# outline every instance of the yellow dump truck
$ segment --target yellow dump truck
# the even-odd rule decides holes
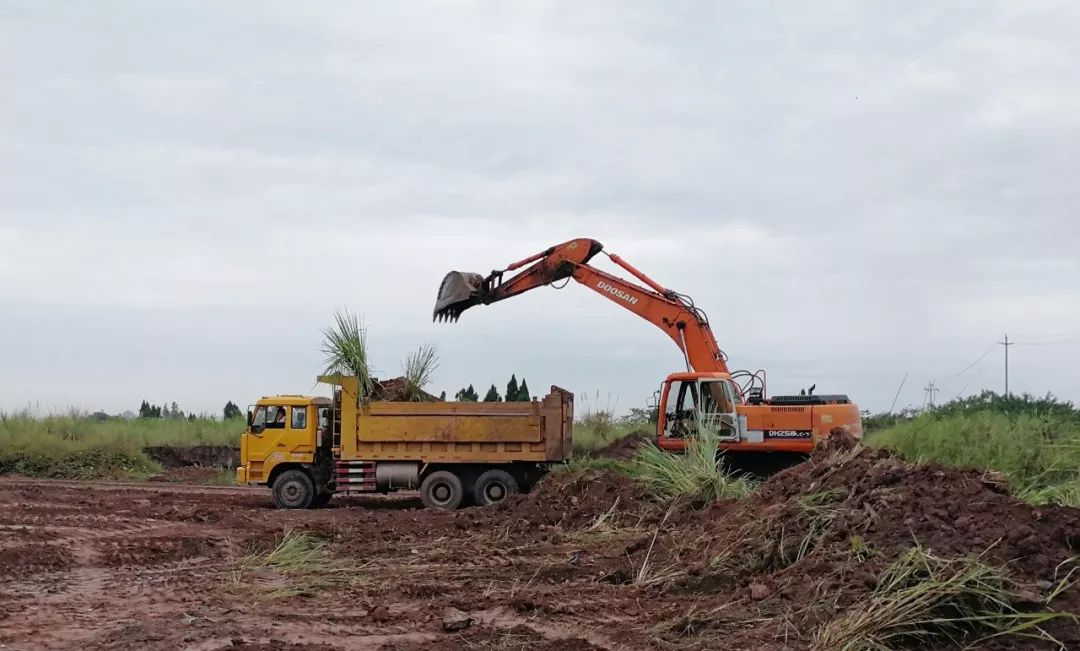
[[[321,376],[318,381],[334,386],[332,398],[291,395],[264,396],[248,409],[248,424],[241,440],[241,464],[237,469],[237,483],[270,486],[278,508],[311,508],[325,505],[334,494],[384,492],[419,489],[424,504],[430,508],[453,509],[466,504],[484,505],[500,501],[509,494],[528,491],[550,465],[570,458],[573,415],[573,394],[554,386],[542,401],[498,403],[438,402],[395,402],[361,399],[356,376]]]

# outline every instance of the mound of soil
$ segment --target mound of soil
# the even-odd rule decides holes
[[[371,396],[372,400],[381,401],[409,401],[406,392],[406,379],[403,377],[399,377],[381,381],[377,379],[373,378],[373,387]],[[423,402],[438,402],[439,398],[421,390],[420,395]]]
[[[12,547],[0,549],[0,577],[17,577],[44,572],[65,570],[73,565],[73,557],[69,550],[56,546],[27,544],[19,547]]]
[[[613,471],[587,470],[582,472],[561,472],[548,474],[529,494],[514,496],[492,508],[530,525],[560,526],[564,529],[572,529],[586,526],[608,513],[624,517],[655,510],[652,500],[644,491],[639,483],[622,474]]]
[[[151,459],[167,469],[190,467],[217,468],[229,469],[234,468],[239,463],[240,451],[238,447],[224,446],[151,446],[143,448],[143,452]]]
[[[1080,551],[1080,509],[1029,505],[1010,495],[1004,480],[991,474],[930,464],[916,465],[891,452],[867,448],[841,439],[818,451],[807,462],[784,471],[766,481],[757,495],[740,503],[719,504],[701,513],[696,524],[685,521],[672,530],[662,531],[651,562],[686,568],[659,590],[666,593],[700,595],[716,607],[734,602],[765,617],[800,608],[789,623],[801,631],[813,630],[844,612],[867,603],[886,569],[917,546],[941,559],[976,558],[1003,571],[1031,605],[1050,597]],[[1069,648],[1080,648],[1080,628],[1062,619],[1046,627]],[[1080,591],[1072,586],[1050,600],[1051,609],[1080,613]],[[676,639],[703,624],[678,620],[672,631]],[[643,551],[632,557],[629,572],[643,563]],[[723,617],[709,626],[722,626]]]
[[[616,440],[604,447],[593,452],[591,456],[624,460],[632,459],[635,455],[638,447],[641,443],[652,438],[653,433],[645,430],[637,430],[622,438]]]

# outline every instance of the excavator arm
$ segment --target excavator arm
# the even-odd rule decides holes
[[[683,352],[688,369],[729,373],[725,357],[713,335],[706,315],[687,297],[665,288],[616,255],[604,253],[615,263],[642,282],[643,286],[590,266],[589,261],[604,250],[602,244],[592,239],[574,239],[485,275],[453,271],[446,275],[441,285],[434,312],[434,319],[457,320],[465,310],[477,305],[494,303],[561,280],[572,279],[655,325],[667,334]],[[518,271],[507,279],[506,273]]]

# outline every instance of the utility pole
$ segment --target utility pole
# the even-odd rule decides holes
[[[935,394],[941,390],[935,385],[933,381],[930,381],[927,386],[924,387],[924,391],[927,393],[927,397],[924,401],[924,406],[932,410],[935,406]]]
[[[1008,363],[1009,356],[1008,352],[1011,345],[1015,345],[1015,343],[1010,343],[1006,333],[1002,342],[997,342],[1005,347],[1004,364],[1004,369],[1005,373],[1004,377],[1005,381],[1005,397],[1009,396],[1009,361]]]

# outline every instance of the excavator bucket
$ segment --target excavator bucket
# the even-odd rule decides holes
[[[481,303],[484,293],[484,278],[481,274],[455,271],[451,271],[444,278],[440,286],[433,314],[433,320],[447,320],[456,321],[464,310]]]

